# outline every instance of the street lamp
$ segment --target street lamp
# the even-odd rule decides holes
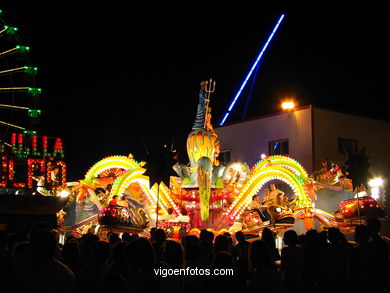
[[[284,111],[290,111],[294,109],[295,107],[295,102],[292,100],[286,100],[282,102],[281,106]]]
[[[375,200],[379,199],[380,195],[380,187],[382,187],[384,182],[382,178],[378,177],[371,179],[368,183],[371,189],[371,194],[372,198],[377,199]]]

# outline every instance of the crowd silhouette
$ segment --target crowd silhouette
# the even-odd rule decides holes
[[[380,221],[376,219],[368,219],[365,224],[356,226],[352,245],[337,228],[330,228],[326,231],[309,230],[303,235],[299,235],[293,230],[286,231],[283,236],[284,247],[279,251],[275,244],[275,236],[270,229],[265,228],[260,239],[246,239],[243,233],[215,235],[207,230],[202,230],[198,236],[188,235],[179,240],[167,239],[164,230],[152,228],[149,239],[137,235],[109,233],[107,239],[103,240],[91,233],[85,234],[78,238],[69,235],[63,245],[59,245],[57,233],[46,223],[35,223],[29,229],[12,233],[0,232],[0,260],[1,292],[74,292],[78,293],[101,292],[165,292],[176,293],[187,292],[191,293],[222,292],[298,292],[302,293],[311,292],[388,292],[390,285],[390,267],[388,246],[380,235]],[[233,269],[234,275],[192,274],[169,275],[163,276],[156,273],[156,269],[183,271],[188,268],[196,269],[203,272],[208,268],[212,273],[216,269]]]

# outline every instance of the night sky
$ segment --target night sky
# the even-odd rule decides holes
[[[182,154],[181,161],[186,162],[185,144],[195,116],[200,81],[212,78],[217,84],[211,103],[214,127],[218,124],[280,15],[285,12],[285,18],[262,60],[253,88],[247,118],[279,111],[280,100],[294,96],[301,106],[311,104],[341,111],[390,121],[388,111],[384,105],[388,98],[389,28],[385,9],[380,7],[301,6],[279,7],[263,6],[256,1],[190,1],[191,4],[144,4],[117,6],[107,4],[100,7],[83,8],[69,5],[62,7],[43,6],[11,8],[2,7],[8,21],[19,28],[19,35],[25,44],[31,46],[31,60],[39,69],[37,85],[43,89],[40,105],[43,112],[38,134],[63,137],[65,149],[69,180],[81,179],[90,166],[106,156],[133,154],[137,161],[147,160],[146,151],[165,144],[174,146]],[[242,111],[248,92],[244,93],[236,107],[237,112]],[[240,120],[239,114],[232,114],[227,122]]]

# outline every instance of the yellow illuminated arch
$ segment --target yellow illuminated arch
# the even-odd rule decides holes
[[[134,160],[133,159],[132,155],[127,156],[129,157],[123,156],[110,156],[105,158],[101,160],[91,167],[87,173],[86,172],[85,179],[83,179],[87,182],[91,181],[95,178],[101,173],[108,169],[113,168],[121,168],[126,170],[136,168],[143,166],[143,162],[139,163]]]
[[[304,181],[308,180],[308,175],[306,171],[302,165],[297,161],[289,157],[285,156],[278,155],[276,156],[272,156],[268,157],[263,160],[259,161],[254,167],[251,172],[255,172],[258,170],[270,165],[282,166],[290,169]]]
[[[151,188],[149,188],[149,177],[142,174],[146,171],[146,169],[139,167],[127,171],[126,173],[119,177],[114,181],[113,186],[111,193],[111,196],[116,195],[122,195],[131,184],[135,182],[139,183],[145,194],[152,211],[157,207],[157,183]],[[167,202],[165,185],[163,189],[160,185],[161,190],[160,191],[159,205],[163,214],[168,214],[167,210],[172,204]]]
[[[305,186],[310,180],[304,168],[296,161],[288,157],[282,156],[273,156],[259,162],[251,171],[251,176],[234,200],[226,213],[228,215],[233,219],[241,214],[241,213],[250,203],[253,195],[254,195],[260,190],[263,185],[272,180],[280,180],[288,184],[293,190],[300,204],[310,204],[310,200],[307,195]]]

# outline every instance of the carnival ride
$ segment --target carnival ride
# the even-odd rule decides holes
[[[362,217],[385,217],[383,204],[372,198],[353,198],[352,185],[350,180],[343,177],[341,172],[337,166],[329,170],[324,168],[312,176],[295,160],[289,157],[280,155],[266,157],[250,168],[243,162],[230,162],[225,165],[218,161],[219,147],[218,138],[210,123],[211,114],[209,110],[210,97],[216,85],[211,81],[201,83],[198,108],[195,122],[187,138],[187,151],[190,163],[187,165],[177,162],[173,167],[178,176],[171,176],[169,186],[162,182],[149,187],[149,177],[144,174],[148,165],[144,162],[136,162],[132,156],[108,156],[91,167],[83,179],[73,188],[78,204],[82,207],[88,200],[98,207],[94,214],[89,215],[90,221],[83,221],[81,226],[91,228],[92,224],[104,229],[139,233],[156,226],[163,228],[167,231],[168,236],[177,237],[190,233],[199,233],[201,229],[208,229],[218,233],[241,230],[247,233],[257,234],[266,226],[278,233],[293,227],[297,221],[302,221],[306,230],[314,228],[314,219],[318,220],[322,227],[338,227],[344,232],[350,232]],[[291,189],[292,195],[282,201],[274,200],[258,210],[249,208],[253,197],[267,184],[273,181],[283,182]],[[339,211],[329,212],[316,208],[317,190],[324,188],[347,191],[352,196],[350,200],[341,202]],[[108,203],[116,194],[120,199],[113,204]],[[268,220],[262,216],[266,211]]]
[[[44,136],[38,136],[36,129],[42,111],[37,108],[41,93],[41,88],[37,88],[35,78],[38,68],[33,66],[29,55],[30,47],[24,43],[19,35],[19,29],[11,25],[6,18],[4,12],[0,10],[0,150],[0,216],[2,223],[12,223],[44,219],[56,222],[56,214],[60,219],[63,214],[61,210],[69,200],[64,197],[64,189],[68,189],[66,181],[66,167],[61,139]]]
[[[18,33],[19,29],[9,24],[8,20],[4,17],[4,13],[0,9],[0,97],[1,101],[0,106],[0,110],[1,118],[0,125],[3,129],[0,139],[4,139],[9,133],[9,129],[20,131],[26,133],[31,133],[36,134],[35,127],[39,121],[41,110],[37,108],[41,92],[41,88],[37,88],[35,78],[38,68],[32,65],[29,57],[30,47],[24,44]]]

